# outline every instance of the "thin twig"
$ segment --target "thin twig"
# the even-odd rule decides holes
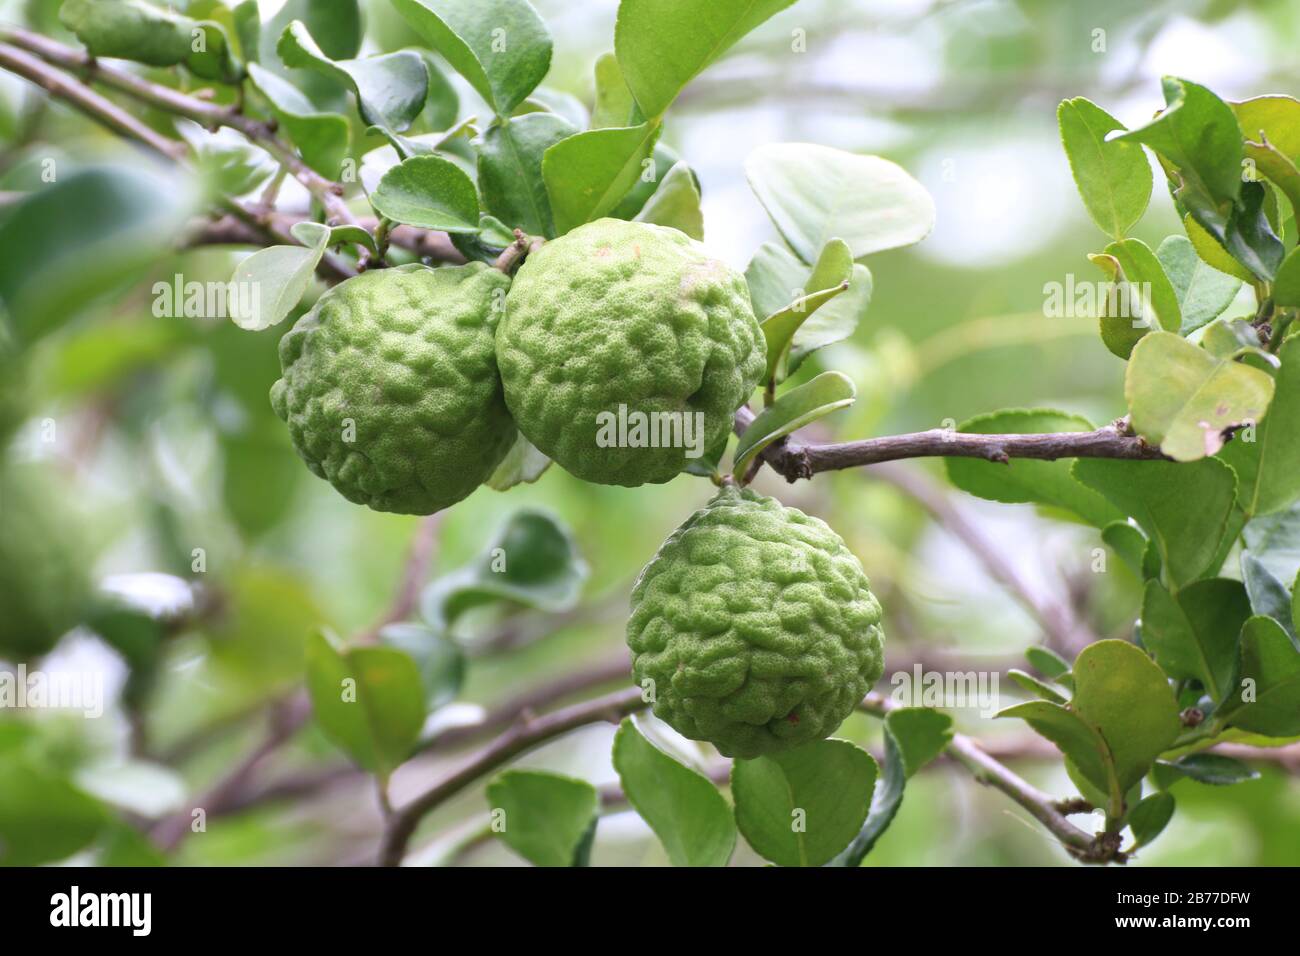
[[[405,855],[409,842],[420,822],[428,813],[487,773],[526,751],[579,727],[605,721],[616,722],[625,716],[647,706],[639,688],[629,688],[599,698],[569,707],[541,717],[524,717],[510,729],[422,794],[394,811],[388,820],[378,860],[383,866],[398,866]]]
[[[927,457],[971,457],[1004,464],[1014,458],[1053,460],[1064,458],[1100,458],[1134,460],[1167,460],[1159,449],[1147,444],[1140,436],[1130,435],[1113,424],[1088,432],[1025,434],[979,434],[940,429],[839,443],[803,444],[791,438],[770,445],[760,454],[765,463],[789,482],[810,478],[816,473],[878,464],[903,459]],[[735,415],[736,431],[741,433],[756,417],[748,407],[742,407]]]

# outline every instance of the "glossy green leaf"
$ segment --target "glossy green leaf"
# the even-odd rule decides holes
[[[1048,647],[1034,645],[1025,650],[1025,655],[1027,659],[1038,671],[1050,680],[1057,680],[1069,674],[1071,667],[1068,661]]]
[[[1233,258],[1223,246],[1221,242],[1208,232],[1188,214],[1183,222],[1188,238],[1197,254],[1202,260],[1216,270],[1246,282],[1255,282],[1255,278],[1248,270]]]
[[[884,720],[885,725],[893,734],[900,749],[906,776],[910,778],[944,751],[951,741],[953,733],[953,721],[949,715],[932,708],[922,707],[906,707],[890,711]]]
[[[1173,77],[1165,77],[1162,82],[1167,107],[1154,119],[1140,128],[1110,138],[1122,141],[1143,143],[1156,151],[1176,167],[1181,181],[1175,196],[1199,223],[1212,232],[1226,227],[1227,219],[1241,191],[1242,133],[1232,109],[1213,93],[1201,85]]]
[[[786,357],[792,347],[794,338],[807,320],[820,308],[848,289],[853,276],[853,260],[848,245],[839,239],[830,239],[822,249],[813,268],[808,281],[809,288],[783,307],[762,320],[761,327],[766,342],[767,358],[766,379],[779,382],[786,377]]]
[[[269,68],[276,68],[276,46],[285,29],[295,20],[302,21],[327,56],[334,59],[350,59],[356,57],[360,50],[364,33],[361,12],[357,0],[287,0],[274,16],[261,26],[259,33],[260,61]]]
[[[439,155],[425,155],[408,158],[384,174],[370,198],[375,211],[391,220],[421,228],[456,233],[476,233],[479,228],[479,210],[477,193],[473,182],[455,163]]]
[[[1100,527],[1124,517],[1120,511],[1097,492],[1083,485],[1071,475],[1069,461],[1045,461],[1017,460],[1003,464],[968,458],[945,458],[945,465],[951,483],[966,492],[988,500],[1010,503],[1034,503],[1063,509],[1077,515],[1086,522]],[[971,419],[958,426],[958,432],[981,434],[1017,434],[1092,431],[1094,426],[1084,418],[1047,409],[1017,410],[1001,411]]]
[[[1278,271],[1273,288],[1273,296],[1276,306],[1292,308],[1300,308],[1300,255],[1297,251],[1300,247],[1296,248],[1286,257]]]
[[[1155,543],[1172,590],[1217,571],[1215,563],[1234,505],[1237,481],[1231,469],[1218,460],[1208,459],[1186,464],[1160,461],[1144,462],[1080,458],[1071,469],[1076,479],[1096,490],[1136,521]]]
[[[1170,332],[1178,332],[1182,323],[1181,311],[1177,294],[1160,261],[1146,244],[1137,239],[1128,239],[1107,245],[1103,253],[1088,256],[1107,276],[1108,284],[1104,290],[1104,299],[1097,304],[1102,340],[1112,352],[1122,358],[1129,358],[1134,347],[1149,331],[1163,329]]]
[[[1247,621],[1241,633],[1241,661],[1238,683],[1229,702],[1220,709],[1220,716],[1226,717],[1228,725],[1272,737],[1287,737],[1300,734],[1300,650],[1279,623],[1269,618],[1256,616]]]
[[[1223,241],[1225,248],[1257,278],[1266,281],[1272,281],[1284,258],[1285,248],[1268,219],[1268,191],[1262,182],[1248,181],[1241,184],[1241,194],[1229,217]]]
[[[539,112],[524,115],[492,126],[484,134],[478,148],[478,187],[487,211],[511,229],[518,228],[531,236],[554,237],[556,233],[548,195],[542,173],[543,154],[554,144],[576,133],[577,129],[566,120],[552,113]]]
[[[1299,647],[1300,643],[1292,617],[1293,597],[1288,583],[1276,577],[1262,561],[1248,551],[1242,554],[1242,579],[1250,601],[1250,607],[1256,615],[1268,617],[1280,623]]]
[[[715,785],[704,776],[680,763],[654,746],[638,731],[631,718],[625,718],[616,734],[613,747],[613,762],[628,801],[655,833],[675,866],[726,866],[734,848],[736,837],[736,826],[729,806]]]
[[[611,52],[600,55],[595,64],[595,102],[590,121],[590,128],[595,129],[636,125],[642,117],[636,114],[638,107],[625,81],[616,56]]]
[[[1082,96],[1060,103],[1057,114],[1061,137],[1074,179],[1090,216],[1103,231],[1115,239],[1122,239],[1144,213],[1149,201],[1153,185],[1150,167],[1140,146],[1128,142],[1106,141],[1107,134],[1125,127],[1102,109]]]
[[[1243,532],[1245,547],[1275,577],[1283,582],[1292,582],[1300,571],[1300,503],[1285,510],[1266,516],[1256,517],[1247,523]]]
[[[232,83],[240,79],[243,70],[232,54],[229,38],[221,24],[211,20],[196,20],[142,0],[65,0],[60,10],[61,22],[79,38],[92,56],[125,59],[160,67],[183,64],[200,78]]]
[[[1159,577],[1161,571],[1160,556],[1154,545],[1141,530],[1126,521],[1115,521],[1102,528],[1102,539],[1110,548],[1116,552],[1135,574],[1145,581]]]
[[[762,146],[750,154],[745,164],[747,180],[783,238],[803,261],[811,265],[827,242],[836,236],[848,244],[855,260],[875,252],[913,244],[924,238],[934,226],[935,208],[928,191],[901,167],[878,156],[864,156],[814,144],[784,143]]]
[[[1246,139],[1257,142],[1268,142],[1289,159],[1300,161],[1300,100],[1284,95],[1265,95],[1230,104]]]
[[[406,130],[423,109],[428,90],[429,76],[423,59],[417,52],[405,51],[358,59],[332,60],[319,47],[304,23],[295,20],[284,31],[277,45],[277,51],[285,65],[292,68],[311,70],[333,78],[351,89],[356,97],[360,116],[367,125],[385,127],[398,132]]]
[[[588,567],[579,554],[569,531],[550,513],[533,509],[522,509],[513,513],[478,558],[461,568],[435,580],[423,593],[421,606],[424,619],[442,633],[448,633],[458,617],[471,607],[498,602],[552,612],[567,610],[574,605],[588,574]]]
[[[1247,365],[1219,358],[1169,332],[1156,332],[1144,337],[1133,350],[1126,376],[1125,391],[1134,430],[1153,444],[1158,444],[1165,454],[1179,461],[1191,461],[1216,454],[1224,445],[1223,431],[1243,423],[1258,421],[1268,408],[1274,392],[1274,380],[1266,373]]]
[[[493,829],[511,849],[537,866],[561,867],[574,865],[581,846],[595,822],[600,799],[594,787],[584,781],[547,772],[523,770],[507,770],[487,785],[486,796],[493,815]]]
[[[543,177],[550,200],[557,233],[561,235],[582,224],[608,215],[635,183],[653,149],[661,128],[653,122],[637,126],[589,130],[560,141],[547,149],[542,160]]]
[[[1013,668],[1007,672],[1007,676],[1015,683],[1030,694],[1037,698],[1059,704],[1067,703],[1068,697],[1045,682],[1021,670]]]
[[[1206,325],[1217,317],[1231,304],[1241,286],[1240,280],[1220,272],[1207,264],[1198,256],[1190,241],[1182,236],[1169,236],[1156,249],[1156,254],[1176,293],[1181,311],[1181,328],[1176,331],[1185,336]]]
[[[235,288],[250,290],[249,294],[238,296],[237,306],[230,309],[231,320],[240,327],[254,332],[283,322],[298,304],[312,281],[317,267],[329,243],[330,229],[322,224],[297,223],[295,237],[311,244],[300,246],[272,246],[256,251],[239,262],[231,279]]]
[[[795,333],[786,361],[787,373],[794,374],[808,355],[821,348],[850,337],[868,312],[873,290],[873,277],[865,265],[854,263],[848,289],[823,304],[801,324]],[[764,318],[787,306],[813,286],[813,269],[782,245],[767,242],[757,250],[745,272],[756,316]]]
[[[857,392],[851,380],[838,371],[823,372],[810,381],[785,392],[759,414],[740,437],[734,455],[734,474],[743,476],[754,458],[775,441],[810,423],[852,403]]]
[[[1166,792],[1157,792],[1141,800],[1132,810],[1127,821],[1128,825],[1134,836],[1136,848],[1150,844],[1165,828],[1172,818],[1175,808],[1175,801],[1172,795]]]
[[[360,647],[338,650],[322,632],[313,635],[307,646],[307,686],[317,723],[326,736],[363,769],[385,778],[410,756],[426,718],[425,695],[417,665],[408,655],[392,647]]]
[[[1201,783],[1216,786],[1227,786],[1259,778],[1259,772],[1238,760],[1213,753],[1194,753],[1182,757],[1173,762],[1161,762],[1156,765],[1157,774],[1170,784],[1181,778],[1189,778]]]
[[[831,860],[852,841],[866,819],[878,773],[874,758],[851,742],[832,738],[821,740],[759,758],[734,761],[731,780],[737,826],[751,847],[767,859],[783,866],[819,866]]]
[[[1224,448],[1221,457],[1234,468],[1241,480],[1240,496],[1242,509],[1249,515],[1266,515],[1283,511],[1300,499],[1300,443],[1294,439],[1300,432],[1300,339],[1292,338],[1285,342],[1279,352],[1281,367],[1274,384],[1274,394],[1266,415],[1254,428],[1241,430]]]
[[[301,153],[304,161],[314,170],[332,179],[339,177],[342,164],[349,151],[350,127],[346,118],[336,113],[319,111],[301,91],[287,80],[255,63],[249,63],[248,68],[250,79],[255,87],[270,104],[271,110],[282,130]]]
[[[552,44],[546,26],[527,0],[393,0],[394,7],[455,70],[460,73],[499,116],[508,116],[542,81],[550,67]]]
[[[659,118],[686,85],[745,35],[776,13],[792,4],[795,0],[620,0],[615,30],[615,52],[626,83],[646,117]]]
[[[1142,641],[1168,675],[1178,680],[1197,679],[1213,701],[1221,702],[1230,690],[1237,659],[1237,643],[1242,626],[1251,614],[1251,604],[1241,582],[1217,578],[1193,582],[1173,597],[1158,581],[1149,581],[1146,586],[1142,611]]]
[[[679,162],[672,167],[641,210],[635,217],[635,221],[651,223],[676,229],[699,241],[703,240],[704,228],[700,193],[694,176],[685,164]]]

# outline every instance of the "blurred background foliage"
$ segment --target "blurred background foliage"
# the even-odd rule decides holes
[[[97,836],[76,859],[147,863],[163,859],[141,832],[242,757],[264,732],[259,707],[301,679],[304,645],[319,627],[347,635],[370,628],[392,602],[420,522],[354,507],[302,467],[266,397],[278,374],[277,339],[291,324],[251,334],[222,319],[156,318],[154,282],[227,280],[240,251],[210,248],[174,251],[182,223],[199,205],[205,184],[180,182],[87,120],[11,75],[0,72],[0,191],[7,201],[40,187],[43,164],[54,160],[60,181],[105,162],[134,168],[137,194],[49,210],[21,232],[7,230],[0,260],[8,271],[41,271],[56,329],[33,342],[21,366],[2,369],[24,409],[9,454],[50,463],[101,582],[174,622],[152,633],[130,614],[118,621],[117,651],[83,628],[42,662],[46,670],[104,668],[111,704],[98,721],[38,711],[0,716],[0,747],[23,750],[30,779],[0,803],[0,833],[53,841],[81,826]],[[858,404],[818,427],[838,439],[926,429],[1004,407],[1061,407],[1101,423],[1123,413],[1122,362],[1103,349],[1090,319],[1044,317],[1044,283],[1093,277],[1085,256],[1102,242],[1077,199],[1057,136],[1055,104],[1084,94],[1132,127],[1162,105],[1158,77],[1168,72],[1210,85],[1226,99],[1300,90],[1300,5],[1286,0],[1133,3],[1129,0],[803,0],[751,36],[685,91],[663,137],[699,173],[708,246],[739,269],[774,230],[743,180],[744,156],[764,142],[809,141],[890,158],[916,175],[937,199],[938,227],[923,244],[871,257],[873,303],[854,337],[810,359],[799,377],[838,367],[858,384]],[[451,725],[542,683],[618,657],[629,586],[662,539],[713,491],[693,476],[633,490],[582,484],[554,467],[538,482],[501,494],[484,487],[438,520],[433,574],[443,575],[475,562],[510,515],[535,506],[559,517],[588,570],[579,603],[569,610],[483,608],[460,617],[456,634],[469,659],[459,696],[437,716]],[[789,486],[765,472],[756,487],[827,520],[859,555],[885,608],[891,673],[920,655],[946,653],[977,669],[1015,667],[1042,627],[955,538],[895,485],[858,470]],[[182,842],[174,859],[195,864],[347,863],[370,860],[380,823],[372,792],[317,731],[308,728],[268,773],[282,789]],[[868,866],[1064,864],[1065,852],[997,795],[942,764],[918,778]],[[947,493],[1034,589],[1071,604],[1100,636],[1129,636],[1141,586],[1118,561],[1094,574],[1096,532],[1039,515],[1029,506],[996,505]],[[1137,864],[1293,864],[1300,841],[1300,780],[1277,767],[1231,789],[1184,783],[1174,823]],[[591,106],[593,62],[609,46],[617,0],[533,0],[556,40],[548,87]],[[486,806],[479,786],[442,807],[427,824],[417,862],[517,863],[507,848],[480,839]],[[572,733],[519,761],[609,785],[611,725]],[[603,820],[594,863],[665,864],[664,852],[632,812]],[[365,0],[363,54],[419,44],[386,0]],[[6,0],[0,15],[68,43],[53,0]],[[1072,793],[1059,760],[1040,748],[1015,768],[1050,793]],[[959,727],[984,741],[1023,740],[1023,728],[958,710]],[[395,801],[413,793],[455,755],[420,757],[393,781]],[[1160,190],[1137,235],[1153,247],[1178,224]],[[880,752],[878,723],[854,716],[840,732]],[[58,806],[63,824],[42,831],[39,807]],[[456,77],[462,116],[475,111],[475,94]],[[197,88],[203,83],[159,69],[152,79]],[[355,128],[355,154],[381,145]],[[216,16],[220,2],[198,0],[187,7]],[[792,52],[792,31],[806,31],[806,52]],[[934,461],[912,470],[940,478]],[[135,281],[103,285],[126,271]],[[159,130],[173,121],[145,114]]]

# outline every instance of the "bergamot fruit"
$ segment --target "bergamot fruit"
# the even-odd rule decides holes
[[[432,269],[416,264],[364,273],[326,292],[279,342],[282,376],[271,388],[273,410],[287,422],[295,448],[314,473],[328,480],[347,499],[387,513],[432,514],[466,497],[488,478],[512,446],[517,433],[505,403],[496,364],[493,335],[509,279],[497,269],[480,264]]]
[[[91,589],[84,544],[80,543],[72,520],[58,508],[48,475],[33,466],[23,465],[0,470],[0,659],[23,660],[49,652],[63,635],[80,623],[88,606]]]
[[[631,486],[669,481],[691,461],[726,437],[735,410],[749,398],[765,368],[765,341],[753,314],[745,278],[706,254],[701,245],[675,229],[604,218],[582,226],[531,253],[515,277],[497,335],[497,354],[508,404],[522,433],[541,451],[577,477],[593,482]]]
[[[653,691],[653,713],[688,738],[712,742],[725,756],[753,758],[833,734],[884,671],[881,608],[857,559],[825,523],[767,497],[729,486],[683,524],[663,544],[634,585],[627,634],[636,682]]]

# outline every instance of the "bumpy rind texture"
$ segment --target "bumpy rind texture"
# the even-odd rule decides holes
[[[727,435],[734,411],[748,399],[765,369],[765,342],[753,313],[744,277],[707,255],[702,245],[674,229],[605,218],[582,226],[532,252],[515,277],[497,336],[497,352],[508,404],[523,434],[540,450],[575,476],[592,482],[630,486],[669,481],[691,461],[684,444],[708,451]]]
[[[769,498],[727,487],[668,538],[641,574],[633,590],[627,634],[637,684],[653,680],[654,713],[688,738],[712,742],[725,756],[753,758],[833,734],[884,671],[881,608],[856,557],[824,522]]]
[[[363,273],[326,292],[281,340],[279,348],[283,375],[271,389],[273,410],[287,422],[295,448],[311,470],[328,481],[347,499],[387,513],[432,514],[466,497],[490,476],[512,445],[517,433],[504,400],[495,358],[494,331],[510,279],[484,264],[434,269],[412,265]]]
[[[9,468],[0,473],[0,659],[24,660],[42,655],[52,649],[62,636],[81,622],[90,594],[89,573],[71,518],[59,511],[50,490],[49,476],[27,466]]]

